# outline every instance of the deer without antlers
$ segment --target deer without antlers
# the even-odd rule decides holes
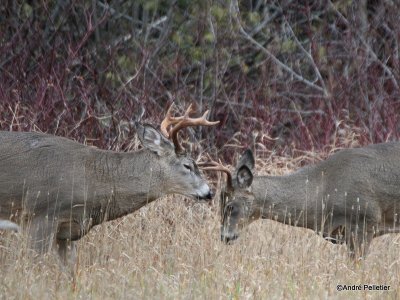
[[[173,119],[173,123],[164,120],[165,128],[172,126],[168,132],[174,139],[173,143],[151,125],[136,123],[137,134],[144,149],[135,152],[125,153],[101,150],[93,147],[88,147],[65,138],[34,132],[0,132],[0,229],[20,229],[15,223],[19,223],[29,233],[30,247],[42,254],[56,247],[63,261],[73,258],[74,242],[87,234],[92,227],[103,222],[115,219],[135,211],[162,196],[175,193],[198,199],[210,199],[212,195],[211,191],[193,159],[183,152],[177,138],[178,131],[189,126],[209,126],[219,123],[206,121],[207,113],[200,119],[189,119],[189,108],[184,116],[172,118],[170,109],[165,119]]]
[[[217,162],[209,163],[205,170],[221,171],[227,174],[227,182],[220,195],[221,221],[221,239],[228,243],[236,239],[244,227],[253,221],[260,218],[266,218],[290,225],[313,229],[331,242],[346,242],[351,257],[358,258],[366,254],[371,241],[374,237],[389,233],[400,233],[399,219],[400,211],[400,143],[386,143],[367,146],[363,148],[344,149],[336,153],[327,159],[316,164],[304,167],[293,173],[285,176],[253,176],[254,158],[250,150],[244,151],[232,175],[228,168]]]

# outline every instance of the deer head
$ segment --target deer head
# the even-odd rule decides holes
[[[218,162],[212,161],[203,168],[204,170],[221,171],[227,175],[226,184],[221,189],[219,203],[220,201],[221,225],[221,240],[228,243],[238,238],[241,231],[244,227],[260,217],[260,213],[256,205],[254,196],[251,191],[251,186],[253,179],[254,158],[251,150],[246,150],[241,157],[237,165],[233,175],[227,167]]]
[[[218,124],[220,121],[210,122],[206,120],[209,111],[206,111],[201,118],[190,118],[190,114],[194,112],[191,104],[183,116],[173,117],[171,113],[172,104],[162,122],[160,132],[150,125],[136,124],[139,138],[143,146],[155,154],[158,164],[160,172],[164,173],[162,185],[163,189],[166,193],[176,193],[198,199],[212,199],[212,194],[207,182],[202,176],[194,160],[185,152],[178,139],[178,133],[182,128],[197,126],[210,126]]]

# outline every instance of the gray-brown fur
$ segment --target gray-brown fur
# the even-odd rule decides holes
[[[363,148],[345,149],[338,152],[327,159],[316,164],[304,167],[293,173],[285,176],[253,176],[252,171],[253,165],[248,162],[253,160],[251,151],[246,151],[238,164],[233,177],[233,189],[223,191],[221,196],[223,216],[221,238],[226,241],[237,238],[241,229],[248,224],[258,218],[266,218],[276,220],[286,224],[313,229],[331,241],[338,242],[346,241],[352,255],[362,255],[367,251],[369,244],[373,237],[388,233],[400,231],[399,223],[400,203],[400,143],[385,143],[367,146]],[[245,176],[239,174],[240,168]],[[242,178],[242,186],[238,185]]]
[[[20,224],[29,231],[31,246],[41,254],[58,245],[59,254],[66,260],[69,255],[69,244],[85,235],[93,226],[128,214],[166,194],[177,193],[194,198],[208,199],[212,197],[207,183],[200,174],[194,161],[183,153],[175,153],[174,145],[150,125],[137,125],[138,135],[144,149],[135,152],[123,153],[101,150],[83,145],[65,138],[40,133],[14,132],[0,132],[0,221],[14,222]]]

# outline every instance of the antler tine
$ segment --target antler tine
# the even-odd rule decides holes
[[[207,165],[207,164],[212,165],[207,167],[202,167],[202,170],[219,171],[223,172],[227,174],[227,188],[229,189],[233,189],[232,175],[229,169],[220,162],[222,161],[217,162],[212,160],[210,162],[206,163],[201,163],[197,165],[201,166],[202,164]]]
[[[192,113],[196,111],[193,109],[193,104],[191,103],[185,112],[184,116],[182,117],[186,118],[186,117],[188,118],[191,112]]]
[[[178,134],[179,130],[180,130],[187,127],[200,126],[211,126],[215,125],[219,123],[219,121],[212,122],[205,119],[208,115],[209,111],[208,110],[204,113],[202,117],[196,118],[190,118],[189,115],[193,112],[192,103],[186,111],[183,117],[179,117],[181,118],[177,123],[176,121],[176,126],[171,129],[169,133],[169,135],[171,138],[175,146],[177,152],[181,152],[184,150],[183,149],[179,142],[178,138]]]
[[[172,103],[167,111],[166,115],[164,119],[161,123],[160,128],[161,131],[165,137],[169,138],[170,136],[168,129],[168,128],[170,125],[174,125],[183,120],[184,116],[176,117],[172,117],[171,110],[172,112],[172,108],[174,105],[174,103]]]

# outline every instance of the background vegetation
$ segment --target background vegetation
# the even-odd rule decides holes
[[[191,141],[201,139],[206,130],[210,149],[230,162],[237,147],[251,147],[269,154],[299,155],[299,151],[327,151],[336,146],[347,146],[341,139],[349,136],[352,143],[361,145],[399,139],[400,125],[397,115],[400,110],[399,95],[399,1],[271,1],[253,0],[239,1],[162,0],[130,1],[58,1],[3,1],[0,5],[0,94],[1,128],[7,130],[38,130],[69,137],[105,148],[123,147],[133,134],[129,123],[141,106],[147,110],[144,119],[158,124],[172,100],[182,109],[193,101],[200,109],[211,108],[211,119],[222,120],[217,129],[200,129],[191,135]]]
[[[218,127],[189,130],[187,137],[189,146],[201,141],[207,151],[231,164],[243,148],[250,147],[257,152],[259,172],[274,174],[290,171],[308,162],[325,157],[338,148],[400,139],[400,71],[399,66],[400,2],[367,0],[307,1],[279,0],[212,1],[192,0],[80,1],[68,0],[16,1],[6,0],[0,2],[0,126],[2,130],[25,131],[36,130],[67,137],[102,148],[125,151],[136,148],[131,122],[142,108],[146,111],[142,119],[158,125],[168,106],[174,101],[182,112],[193,101],[200,110],[211,109],[210,119],[222,121]],[[100,227],[80,243],[80,264],[72,281],[51,262],[39,264],[34,268],[19,246],[22,238],[7,234],[0,242],[0,294],[18,298],[74,298],[131,298],[144,297],[187,298],[288,298],[296,296],[302,298],[343,297],[335,291],[337,283],[399,284],[400,278],[398,239],[384,237],[375,242],[370,258],[360,266],[350,266],[340,246],[332,246],[305,230],[289,228],[265,221],[252,225],[247,235],[231,248],[218,243],[217,207],[190,205],[168,197],[127,218]],[[354,297],[376,297],[382,293],[366,293],[350,294]],[[384,295],[397,298],[398,291]]]

